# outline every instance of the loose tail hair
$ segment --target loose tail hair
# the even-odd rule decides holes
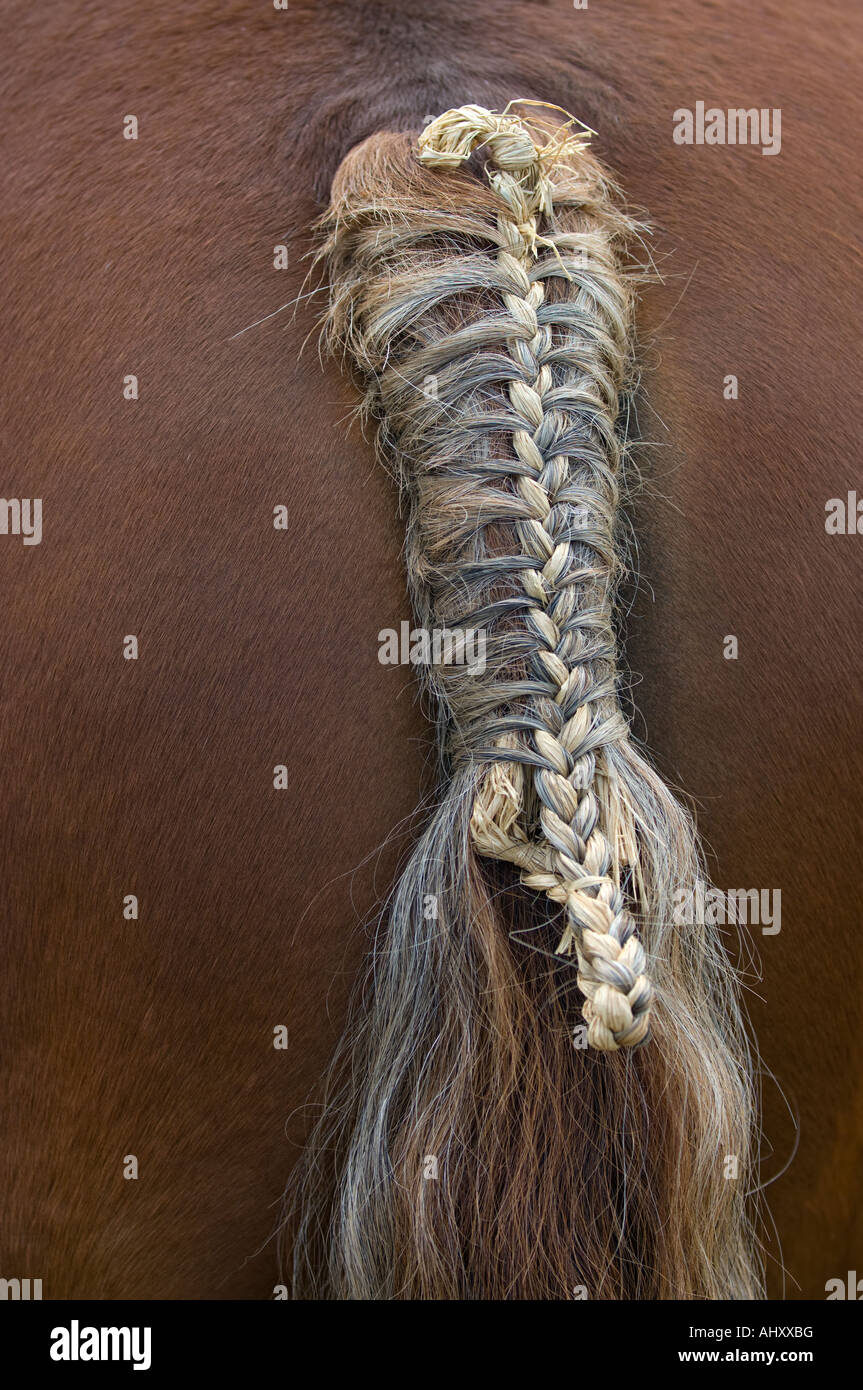
[[[362,997],[333,1066],[321,1115],[295,1176],[290,1229],[295,1298],[751,1298],[763,1292],[749,1206],[754,1122],[751,1067],[733,970],[712,925],[675,923],[675,905],[703,902],[704,879],[693,823],[633,741],[620,703],[615,604],[622,566],[619,538],[622,455],[618,416],[630,369],[634,288],[626,257],[634,228],[582,133],[536,112],[495,114],[469,105],[438,118],[419,136],[376,134],[348,154],[334,180],[322,252],[331,285],[328,343],[350,359],[378,428],[381,457],[395,470],[408,505],[407,572],[420,627],[483,633],[484,662],[444,658],[426,674],[439,722],[440,780],[435,809],[391,897]]]

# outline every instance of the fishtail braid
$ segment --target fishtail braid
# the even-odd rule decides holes
[[[576,951],[591,1045],[607,1050],[642,1042],[647,1037],[652,989],[645,973],[645,954],[618,880],[612,877],[613,851],[604,832],[594,785],[597,754],[607,742],[627,736],[627,726],[607,689],[616,654],[611,602],[611,532],[616,504],[620,446],[613,428],[617,398],[599,400],[587,390],[586,401],[609,413],[609,426],[601,440],[608,457],[604,516],[607,545],[604,558],[585,561],[586,545],[572,542],[572,504],[565,499],[571,476],[570,458],[556,446],[569,429],[569,417],[555,406],[552,325],[537,320],[545,299],[545,280],[529,275],[540,244],[558,250],[553,236],[539,237],[538,218],[553,218],[554,187],[549,171],[560,162],[561,137],[538,146],[521,119],[469,106],[440,116],[419,137],[420,160],[431,167],[451,168],[454,159],[465,160],[479,144],[488,150],[488,180],[505,205],[496,223],[503,243],[496,260],[520,287],[502,297],[509,314],[531,335],[512,337],[508,345],[520,371],[507,389],[515,420],[511,438],[515,454],[528,471],[517,476],[516,488],[531,515],[516,526],[524,553],[537,563],[519,576],[529,602],[524,621],[536,640],[536,659],[556,693],[538,698],[533,706],[542,723],[531,730],[537,759],[532,776],[540,804],[540,827],[548,848],[540,871],[523,868],[522,881],[565,906],[566,924],[557,952]],[[523,840],[490,835],[490,795],[498,805],[496,785],[486,782],[478,795],[472,819],[473,839],[481,853],[525,864]],[[579,617],[589,621],[603,643],[585,664]],[[627,343],[618,320],[618,348],[621,366]],[[569,138],[567,154],[583,143]],[[559,272],[569,274],[560,256]]]
[[[614,544],[621,448],[615,425],[628,356],[631,291],[620,264],[619,244],[628,229],[580,132],[468,105],[437,118],[419,137],[416,163],[457,188],[443,188],[420,223],[397,205],[382,210],[354,187],[340,199],[335,188],[326,251],[333,269],[330,332],[366,371],[367,405],[380,417],[384,450],[396,457],[412,506],[410,546],[415,602],[430,622],[481,623],[491,639],[491,673],[482,679],[453,666],[437,667],[431,681],[444,706],[453,767],[468,759],[480,769],[470,826],[477,852],[518,865],[523,882],[565,909],[558,954],[576,954],[590,1044],[605,1051],[640,1044],[648,1035],[652,989],[622,879],[637,872],[636,826],[605,757],[610,746],[629,738],[618,700],[613,604],[619,565]],[[487,193],[479,216],[465,196],[462,166],[481,147],[486,159]],[[416,399],[428,373],[436,374],[437,394]]]

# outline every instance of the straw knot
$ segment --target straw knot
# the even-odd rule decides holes
[[[554,196],[553,171],[583,148],[589,138],[589,131],[572,131],[572,118],[546,141],[539,143],[527,120],[510,113],[495,114],[479,105],[468,105],[443,114],[428,125],[418,138],[418,159],[425,165],[445,170],[455,170],[480,148],[487,151],[489,182],[515,213],[515,231],[535,256],[537,244],[551,245],[548,240],[538,236],[534,219],[538,216],[551,216]]]

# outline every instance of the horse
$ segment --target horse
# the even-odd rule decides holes
[[[861,1234],[853,1187],[863,1139],[851,1058],[860,954],[855,929],[856,536],[850,499],[841,535],[824,514],[855,491],[856,411],[836,367],[853,380],[854,201],[844,137],[857,98],[842,9],[649,4],[481,3],[222,5],[217,13],[58,1],[50,19],[16,15],[6,46],[8,268],[15,288],[4,319],[3,758],[2,1277],[41,1279],[45,1298],[823,1297],[827,1281],[854,1267]],[[533,330],[483,331],[498,374],[467,382],[505,434],[542,397],[521,355],[550,323],[574,376],[552,382],[603,454],[571,437],[594,536],[589,564],[565,495],[552,503],[571,582],[548,604],[559,577],[526,548],[517,567],[537,593],[494,617],[487,674],[442,666],[420,687],[417,668],[380,661],[380,633],[445,610],[444,580],[476,587],[549,510],[531,487],[531,443],[505,449],[508,505],[466,580],[456,504],[456,437],[443,429],[463,384],[446,357],[428,369],[439,391],[380,394],[385,364],[404,373],[403,340],[377,319],[388,278],[433,280],[467,245],[483,273],[423,339],[477,331],[467,307],[492,292]],[[704,885],[687,798],[694,808],[714,885],[772,893],[770,922],[669,924],[670,884]],[[561,613],[591,679],[591,729],[553,723],[576,690],[565,660],[560,705],[528,668]],[[782,146],[680,142],[676,112],[781,109]],[[603,317],[593,363],[578,365],[562,303],[583,315],[585,275]],[[490,721],[478,681],[534,683],[526,705]],[[380,454],[401,469],[411,508],[423,477],[451,493],[407,520]],[[442,117],[468,109],[498,121],[460,143]],[[349,370],[314,349],[325,317]],[[527,612],[532,645],[505,646],[514,612]],[[361,398],[357,376],[383,439],[350,418]],[[569,607],[566,592],[589,595],[597,626]],[[641,247],[642,284],[624,264],[623,243]],[[663,877],[658,844],[675,846],[676,878]],[[485,607],[514,602],[514,591],[490,584]],[[628,545],[616,494],[626,462]],[[548,189],[562,189],[560,224],[548,222]],[[589,265],[571,263],[581,235]]]

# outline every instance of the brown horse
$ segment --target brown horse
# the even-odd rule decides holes
[[[396,494],[367,439],[347,424],[357,391],[302,343],[315,334],[326,295],[307,275],[313,231],[343,157],[377,132],[420,132],[429,117],[471,101],[499,111],[515,96],[569,109],[597,132],[593,149],[653,224],[652,253],[663,278],[643,291],[639,462],[647,483],[631,510],[642,581],[628,621],[627,663],[638,674],[636,726],[666,776],[693,796],[718,886],[782,891],[781,932],[748,929],[762,966],[743,980],[762,1059],[762,1167],[772,1221],[762,1230],[770,1291],[814,1298],[858,1264],[862,1232],[854,1193],[863,1129],[852,1058],[860,961],[856,920],[857,536],[825,529],[825,505],[858,487],[859,428],[847,381],[859,366],[853,322],[855,199],[846,140],[859,101],[842,7],[596,3],[434,4],[222,5],[216,12],[59,2],[49,13],[9,14],[3,89],[9,147],[4,221],[12,290],[4,320],[5,502],[42,499],[41,543],[23,544],[27,508],[5,507],[2,565],[3,934],[0,1278],[42,1279],[45,1298],[253,1298],[273,1295],[282,1188],[309,1132],[324,1073],[370,943],[365,929],[426,819],[434,744],[408,669],[378,662],[378,633],[409,617]],[[782,110],[782,149],[675,141],[675,112],[705,108]]]

